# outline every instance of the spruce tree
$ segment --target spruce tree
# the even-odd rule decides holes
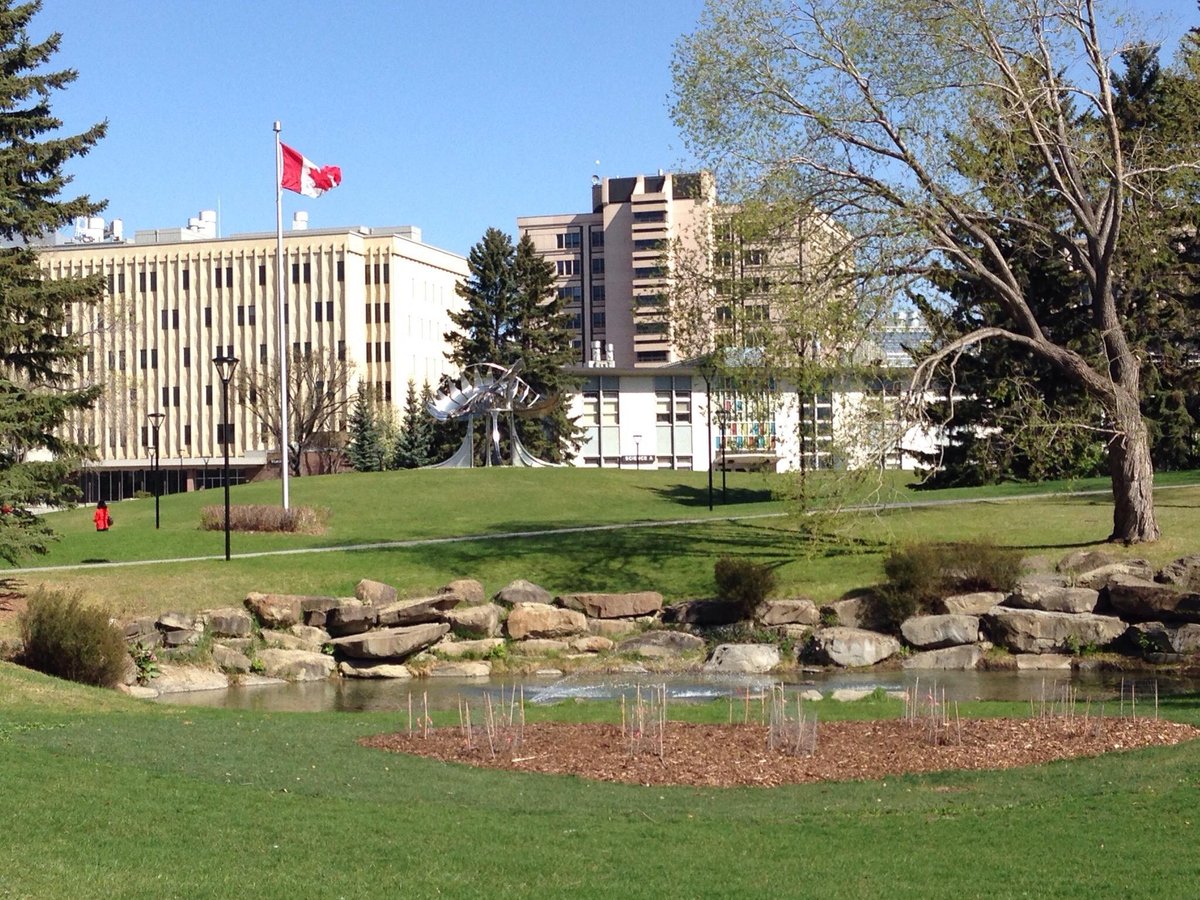
[[[415,381],[409,378],[400,427],[392,460],[392,467],[406,469],[419,468],[433,463],[433,439],[432,418],[426,410],[416,389]],[[429,390],[427,383],[424,391]]]
[[[364,382],[359,383],[349,419],[349,440],[346,451],[347,458],[352,467],[358,471],[380,471],[383,467],[383,451],[380,432],[369,390]]]
[[[69,316],[72,305],[84,308],[100,299],[104,288],[99,277],[49,280],[43,277],[35,250],[26,245],[50,234],[78,217],[97,214],[105,205],[86,196],[65,200],[58,197],[72,179],[62,170],[70,159],[86,154],[105,134],[105,122],[74,136],[57,136],[62,122],[49,111],[52,92],[65,88],[78,76],[74,70],[43,71],[60,46],[61,36],[56,33],[40,43],[30,39],[27,27],[41,6],[38,2],[19,4],[0,0],[0,105],[5,113],[0,118],[0,237],[18,245],[0,249],[0,357],[0,499],[13,510],[0,517],[0,557],[12,562],[29,553],[45,553],[54,532],[31,510],[39,506],[64,506],[78,499],[78,488],[68,482],[80,459],[91,455],[90,448],[69,437],[72,421],[99,398],[101,386],[72,387],[73,374],[85,351]],[[54,461],[32,461],[30,453],[48,449]]]

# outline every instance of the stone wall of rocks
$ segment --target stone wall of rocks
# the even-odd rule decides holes
[[[696,599],[666,607],[659,592],[553,594],[537,584],[517,579],[488,598],[478,580],[455,580],[429,596],[403,599],[393,586],[364,578],[351,598],[250,593],[241,607],[139,618],[126,625],[128,643],[156,650],[165,662],[191,655],[202,640],[210,641],[215,667],[248,682],[258,679],[318,680],[337,675],[354,678],[487,677],[497,656],[583,660],[603,653],[616,658],[617,667],[637,668],[638,662],[701,668],[707,672],[764,672],[805,661],[843,667],[865,667],[892,660],[909,669],[972,669],[984,664],[994,646],[1004,649],[1017,668],[1068,668],[1073,656],[1087,649],[1123,651],[1156,663],[1182,661],[1200,653],[1200,556],[1185,557],[1157,571],[1143,560],[1119,561],[1091,550],[1064,558],[1053,573],[1026,576],[1012,593],[972,593],[942,598],[936,613],[909,618],[895,635],[869,629],[872,613],[870,598],[845,599],[821,608],[808,599],[772,599],[761,604],[752,625],[771,633],[772,642],[722,644],[706,657],[705,629],[733,623],[730,604]],[[156,679],[153,690],[172,690],[169,679]],[[188,683],[179,689],[195,689],[193,672]]]

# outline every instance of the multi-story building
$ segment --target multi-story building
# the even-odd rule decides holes
[[[681,355],[671,339],[669,300],[672,278],[670,258],[679,249],[701,239],[707,214],[715,200],[714,182],[708,173],[660,174],[651,176],[593,179],[591,213],[520,217],[517,222],[520,235],[530,235],[536,249],[555,266],[558,290],[573,321],[579,364],[630,367],[654,366],[677,361]]]
[[[167,492],[220,481],[223,437],[228,436],[233,482],[279,474],[280,452],[255,414],[240,381],[230,385],[230,422],[221,422],[221,383],[211,359],[219,355],[237,356],[241,372],[278,367],[280,326],[284,327],[291,360],[314,356],[347,361],[353,372],[342,399],[347,399],[364,380],[384,402],[401,403],[408,379],[433,382],[450,371],[444,356],[450,311],[461,304],[454,287],[468,273],[465,258],[422,242],[419,229],[411,227],[308,229],[301,213],[284,236],[285,307],[282,324],[276,312],[277,241],[274,232],[216,237],[215,216],[208,212],[185,228],[138,231],[129,242],[118,228],[83,222],[74,241],[42,248],[39,259],[48,278],[101,275],[108,290],[101,304],[72,308],[67,328],[84,335],[88,350],[78,367],[79,383],[104,385],[101,401],[69,423],[74,438],[94,446],[98,457],[84,474],[85,499],[119,499],[147,486],[146,473],[155,451],[148,413],[164,414],[158,435],[158,456]],[[344,415],[330,430],[345,431]]]

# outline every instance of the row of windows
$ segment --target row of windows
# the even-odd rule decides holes
[[[579,231],[571,231],[556,234],[556,248],[561,250],[581,249],[581,235]],[[602,249],[604,245],[604,232],[599,230],[591,230],[590,235],[590,245],[592,249]]]
[[[379,283],[386,284],[390,282],[389,263],[364,265],[366,284]],[[218,289],[234,287],[234,267],[230,265],[216,265],[213,270],[213,286]],[[310,284],[312,279],[312,263],[291,263],[291,284]],[[157,272],[152,270],[138,272],[138,292],[143,293],[154,293],[158,291]],[[123,294],[126,289],[125,272],[112,273],[107,276],[108,294]],[[190,269],[181,269],[180,274],[180,286],[183,291],[190,291]],[[258,267],[257,280],[259,286],[267,286],[267,266],[261,263]],[[336,263],[336,280],[343,283],[345,275],[345,262],[339,259]]]

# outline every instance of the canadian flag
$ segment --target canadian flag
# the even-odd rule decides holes
[[[341,182],[341,169],[336,166],[327,166],[319,167],[293,148],[281,143],[282,157],[282,170],[281,187],[309,197],[318,197],[326,191],[338,186]]]

